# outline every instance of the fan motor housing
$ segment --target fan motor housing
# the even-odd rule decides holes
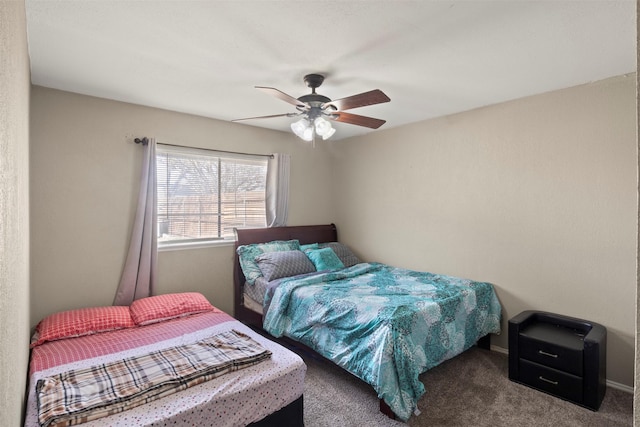
[[[325,96],[318,94],[314,93],[312,94],[304,95],[298,98],[297,99],[302,102],[314,106],[314,103],[319,104],[316,106],[320,106],[320,104],[331,102],[331,99]]]

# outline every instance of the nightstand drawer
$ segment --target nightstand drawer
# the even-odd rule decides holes
[[[583,350],[560,345],[531,338],[521,334],[519,341],[519,357],[570,373],[575,375],[582,376],[583,368]]]
[[[579,403],[583,402],[583,383],[582,378],[563,372],[521,359],[520,362],[520,381],[540,390],[545,391],[554,395]]]

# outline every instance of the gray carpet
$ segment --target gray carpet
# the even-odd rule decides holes
[[[326,361],[302,354],[308,367],[305,385],[304,408],[305,427],[368,426],[410,426],[414,427],[455,426],[577,426],[633,426],[632,394],[608,388],[600,410],[595,412],[508,380],[508,360],[505,354],[474,348],[420,376],[427,390],[417,405],[422,414],[412,416],[407,424],[389,419],[379,412],[378,399],[371,387]]]

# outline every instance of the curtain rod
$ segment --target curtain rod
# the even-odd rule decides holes
[[[201,150],[217,152],[231,154],[235,154],[264,157],[273,158],[273,154],[259,154],[240,152],[222,150],[194,147],[179,145],[163,143],[158,142],[157,145],[161,145],[174,147],[185,148],[191,148]],[[137,144],[148,145],[148,140],[147,136],[142,138],[135,138],[134,141]]]

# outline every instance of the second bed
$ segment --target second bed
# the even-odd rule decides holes
[[[286,337],[303,344],[373,386],[381,402],[381,408],[406,421],[417,409],[417,401],[426,390],[418,378],[421,373],[465,351],[481,339],[488,340],[488,334],[500,332],[501,307],[492,284],[454,277],[398,268],[378,263],[362,263],[346,246],[338,243],[335,225],[326,225],[237,230],[235,310],[237,319],[263,329],[274,337]]]

